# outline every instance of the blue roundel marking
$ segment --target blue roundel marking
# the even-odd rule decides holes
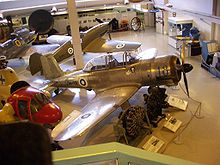
[[[92,115],[90,113],[86,113],[88,114],[84,114],[84,115],[80,117],[83,119],[85,119],[89,117],[90,116]]]

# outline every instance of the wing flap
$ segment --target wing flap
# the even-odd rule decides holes
[[[71,117],[67,116],[68,119],[64,119],[64,121],[60,122],[53,130],[51,135],[54,140],[58,141],[62,141],[79,136],[80,136],[105,118],[124,103],[126,101],[137,91],[139,87],[135,86],[131,86],[127,87],[123,87],[110,89],[102,92],[99,92],[92,101],[90,101],[84,108],[83,107],[79,116],[73,119]],[[63,122],[69,123],[64,126],[66,127],[61,127],[61,125],[64,125]]]

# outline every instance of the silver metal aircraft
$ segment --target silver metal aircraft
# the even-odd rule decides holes
[[[96,95],[79,113],[74,111],[52,130],[52,136],[56,141],[61,141],[81,135],[98,123],[119,107],[126,103],[142,86],[154,86],[165,85],[170,86],[177,85],[181,78],[181,73],[182,71],[185,78],[185,72],[186,73],[192,70],[192,65],[188,64],[181,64],[179,59],[176,55],[162,56],[155,56],[156,52],[156,49],[151,49],[141,53],[136,57],[131,56],[128,52],[121,55],[105,55],[97,57],[91,60],[85,65],[84,69],[67,73],[62,71],[53,56],[48,55],[43,57],[42,62],[43,70],[46,76],[53,79],[51,85],[55,87],[76,88],[81,88],[95,91]],[[188,87],[186,79],[184,78],[187,91],[188,93]]]

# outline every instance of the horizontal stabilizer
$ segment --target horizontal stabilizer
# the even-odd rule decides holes
[[[29,59],[29,64],[28,71],[29,69],[32,75],[33,75],[39,72],[40,71],[42,71],[42,67],[40,57],[41,59],[42,54],[36,52],[32,54]]]

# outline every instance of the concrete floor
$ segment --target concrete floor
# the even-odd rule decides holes
[[[219,164],[220,160],[220,143],[219,139],[220,131],[219,109],[220,87],[219,88],[220,81],[212,75],[200,67],[201,60],[200,57],[187,57],[186,61],[192,64],[195,68],[187,75],[190,91],[190,96],[194,99],[187,98],[183,91],[180,87],[176,89],[172,88],[167,88],[167,93],[170,95],[175,95],[190,102],[185,112],[181,111],[174,111],[170,110],[169,113],[170,113],[183,122],[182,126],[177,133],[173,133],[161,127],[158,127],[153,134],[166,142],[166,145],[159,151],[161,153],[204,164],[212,165]],[[168,46],[168,37],[154,32],[156,30],[152,28],[148,28],[144,31],[138,32],[129,31],[127,32],[113,33],[111,38],[133,41],[138,41],[142,43],[141,49],[143,50],[154,47],[158,49],[158,55],[167,54],[172,54],[176,52],[174,48]],[[112,141],[115,141],[115,138],[112,125],[115,121],[120,110],[118,110],[83,137],[60,143],[65,148],[69,148],[93,144],[104,143]],[[94,92],[79,91],[78,89],[73,89],[65,91],[62,95],[60,95],[54,98],[54,100],[63,110],[65,116],[73,110],[78,110],[94,97]],[[23,60],[11,60],[8,64],[18,72],[21,79],[27,79],[30,81],[37,78],[31,76],[28,72],[23,69],[27,67],[27,59]],[[143,105],[144,104],[142,94],[146,92],[146,87],[140,89],[131,99],[131,103]],[[96,55],[93,54],[86,54],[83,59],[87,61]],[[202,103],[200,114],[195,113],[199,104],[198,102]],[[146,140],[144,137],[139,146],[143,144]],[[65,64],[71,65],[71,61]],[[180,84],[184,87],[182,80]]]

